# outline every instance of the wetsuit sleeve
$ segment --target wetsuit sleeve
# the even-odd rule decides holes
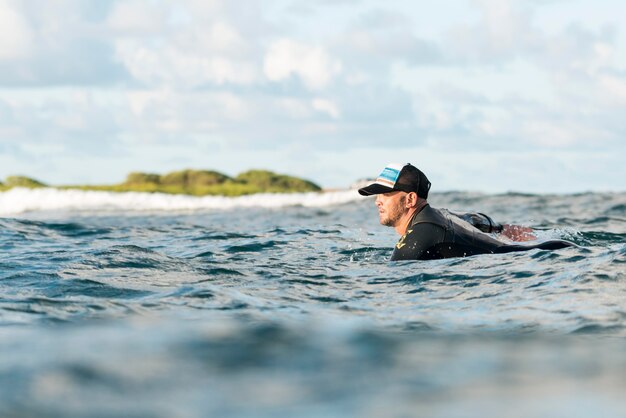
[[[420,260],[433,258],[429,251],[436,245],[444,241],[445,231],[442,227],[434,224],[426,223],[420,223],[410,227],[398,242],[395,247],[391,259],[392,261],[403,260]]]
[[[492,218],[485,214],[481,213],[467,213],[459,214],[451,212],[450,213],[467,222],[471,224],[476,228],[485,233],[500,232],[503,230],[503,226],[499,223],[494,221]]]

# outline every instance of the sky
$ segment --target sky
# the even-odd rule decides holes
[[[433,191],[465,190],[492,193],[509,192],[565,193],[626,190],[626,4],[620,0],[577,1],[549,0],[444,0],[436,2],[405,0],[57,0],[0,0],[0,179],[20,173],[54,185],[119,183],[132,171],[162,173],[189,168],[217,170],[232,176],[254,167],[304,177],[328,188],[345,188],[359,179],[376,177],[388,162],[413,163],[429,175]]]

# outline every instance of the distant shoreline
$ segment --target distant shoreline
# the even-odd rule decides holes
[[[161,193],[177,195],[208,196],[239,196],[263,193],[286,193],[321,192],[322,188],[311,181],[297,177],[283,174],[279,174],[266,170],[249,170],[232,177],[213,170],[197,170],[187,169],[168,173],[162,175],[153,173],[135,172],[129,173],[125,181],[119,184],[105,185],[66,185],[54,186],[26,176],[8,176],[4,182],[0,182],[0,191],[5,191],[16,187],[35,188],[42,188],[47,187],[62,190],[105,191],[112,192],[132,192]]]

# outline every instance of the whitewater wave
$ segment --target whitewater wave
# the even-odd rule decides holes
[[[51,188],[28,189],[24,188],[14,188],[0,194],[0,216],[14,215],[31,212],[65,211],[114,212],[171,211],[223,210],[241,207],[276,208],[291,206],[322,207],[343,204],[363,198],[354,190],[280,194],[258,194],[236,197],[175,195],[160,193],[151,193],[129,192],[119,193],[98,191],[62,190]]]

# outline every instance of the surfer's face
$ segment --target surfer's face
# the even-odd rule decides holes
[[[382,225],[394,227],[397,223],[407,211],[406,204],[406,192],[394,191],[389,193],[377,194],[376,203],[379,213],[379,220]]]

